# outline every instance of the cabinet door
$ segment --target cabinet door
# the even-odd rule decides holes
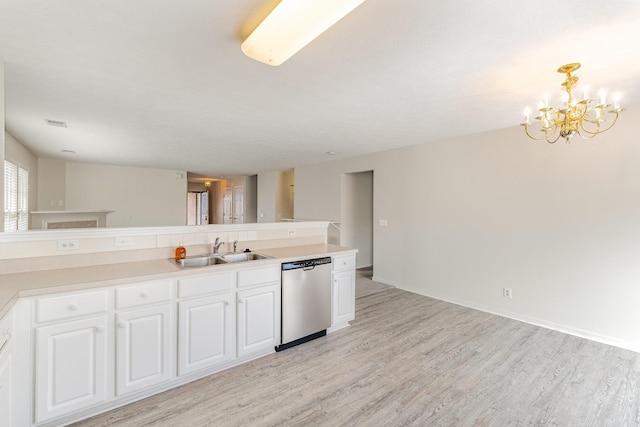
[[[183,375],[227,361],[234,357],[235,326],[232,305],[232,293],[219,295],[180,302],[178,306],[178,375]]]
[[[63,323],[50,326],[36,328],[35,333],[36,353],[35,395],[36,401],[36,422],[38,422],[69,413],[105,401],[107,372],[106,359],[106,316]]]
[[[276,345],[280,344],[280,284],[274,284],[257,288],[239,291],[237,295],[238,299],[238,355],[242,356],[259,350],[274,349]]]
[[[160,306],[117,313],[116,318],[116,394],[121,395],[169,380],[170,376],[170,353],[171,349],[170,340],[170,304],[165,304]]]
[[[0,426],[12,426],[12,406],[13,402],[11,393],[12,389],[11,355],[9,349],[6,348],[0,352]]]
[[[347,270],[333,273],[333,293],[332,316],[332,326],[343,324],[355,318],[355,270]]]

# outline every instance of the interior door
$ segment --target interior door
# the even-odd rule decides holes
[[[244,187],[238,186],[233,188],[233,223],[238,224],[244,223]]]
[[[233,190],[231,187],[227,187],[224,189],[223,200],[223,220],[224,224],[229,224],[233,223]]]

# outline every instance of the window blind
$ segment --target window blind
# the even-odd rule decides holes
[[[28,230],[29,211],[28,202],[28,171],[9,161],[5,160],[4,165],[4,176],[5,180],[4,197],[4,231]]]

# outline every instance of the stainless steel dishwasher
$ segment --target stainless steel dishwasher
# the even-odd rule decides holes
[[[322,336],[326,335],[326,329],[331,326],[331,257],[320,258],[286,263],[282,263],[282,291],[281,344],[275,348],[277,352]]]

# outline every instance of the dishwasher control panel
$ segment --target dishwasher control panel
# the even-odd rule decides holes
[[[314,259],[300,261],[290,262],[282,264],[282,269],[283,271],[295,269],[304,268],[314,267],[318,265],[329,264],[331,263],[331,257],[326,257],[322,258]]]

